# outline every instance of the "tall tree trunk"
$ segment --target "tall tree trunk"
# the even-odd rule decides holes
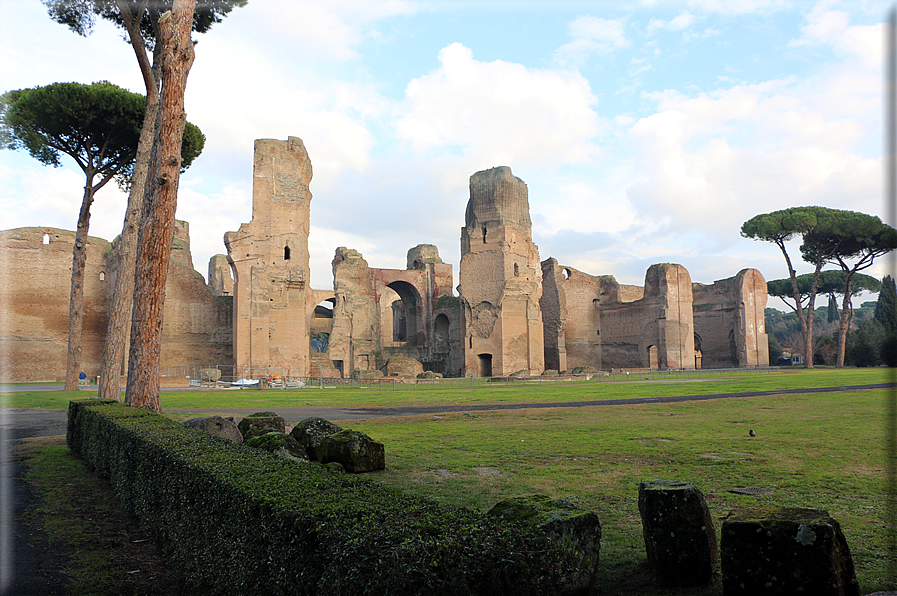
[[[118,246],[119,266],[113,298],[110,309],[99,383],[99,397],[121,400],[121,387],[120,378],[130,327],[133,304],[137,238],[142,212],[143,199],[152,147],[158,108],[158,94],[153,102],[147,101],[147,107],[138,147],[135,167],[123,227]]]
[[[838,353],[836,363],[836,367],[840,368],[844,366],[845,355],[846,351],[846,341],[852,316],[852,306],[850,297],[851,293],[851,281],[854,271],[849,271],[846,277],[844,295],[839,323]]]
[[[784,239],[776,242],[784,256],[788,269],[792,285],[793,297],[795,304],[795,311],[800,324],[804,347],[805,366],[809,368],[813,368],[812,356],[813,332],[812,318],[814,297],[812,297],[808,306],[810,314],[809,321],[802,307],[797,279],[797,275],[786,249]]]
[[[181,145],[185,126],[184,95],[188,75],[194,59],[194,52],[191,38],[192,20],[196,0],[175,0],[171,10],[159,20],[162,48],[162,89],[152,153],[146,183],[137,250],[134,303],[129,356],[126,403],[161,413],[159,383],[162,321],[165,285],[173,236],[181,158]]]
[[[121,400],[121,390],[120,375],[124,373],[124,361],[129,338],[133,304],[134,282],[137,237],[140,223],[146,178],[154,139],[159,99],[159,83],[161,75],[161,43],[155,44],[152,65],[147,55],[145,42],[139,24],[148,4],[146,0],[132,9],[127,0],[115,0],[143,77],[146,90],[146,111],[137,150],[135,168],[132,178],[127,207],[118,249],[119,269],[112,301],[104,348],[99,385],[99,397]],[[158,39],[158,11],[150,10],[148,14]]]
[[[70,299],[70,322],[68,340],[66,375],[64,390],[78,390],[78,377],[81,369],[82,353],[82,332],[84,311],[83,307],[84,291],[84,275],[87,255],[88,233],[91,206],[95,190],[93,183],[94,174],[88,169],[74,242],[73,251]]]

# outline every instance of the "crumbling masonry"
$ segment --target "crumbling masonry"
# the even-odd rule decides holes
[[[292,136],[285,141],[267,139],[255,141],[252,220],[224,237],[227,254],[210,259],[208,285],[192,267],[186,223],[181,223],[171,260],[164,319],[163,366],[235,364],[257,377],[270,371],[289,376],[375,376],[401,369],[410,357],[427,369],[448,376],[503,376],[574,372],[585,367],[608,370],[767,366],[769,357],[763,316],[767,300],[766,282],[758,270],[747,269],[710,285],[693,283],[682,264],[655,264],[647,270],[644,286],[621,285],[610,275],[592,276],[549,258],[542,262],[532,238],[527,186],[505,166],[474,173],[461,238],[458,296],[454,296],[452,266],[443,262],[435,245],[422,244],[408,250],[406,270],[371,268],[359,252],[342,246],[334,250],[332,289],[310,289],[309,240],[312,165],[302,140]],[[0,232],[6,282],[0,289],[0,303],[9,305],[0,345],[7,365],[3,381],[64,379],[67,290],[72,232],[47,228],[26,228]],[[90,237],[85,301],[84,368],[92,377],[99,369],[106,313],[117,265],[115,245]]]

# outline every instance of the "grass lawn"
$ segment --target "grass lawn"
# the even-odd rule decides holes
[[[725,375],[709,370],[699,372],[707,376],[665,380],[652,380],[649,372],[637,376],[642,380],[610,381],[597,377],[588,382],[539,384],[534,380],[525,384],[482,384],[472,388],[463,385],[468,380],[456,379],[460,387],[441,389],[418,388],[410,385],[395,389],[351,388],[320,389],[309,387],[298,390],[270,389],[266,391],[230,389],[194,389],[179,391],[163,391],[160,396],[162,409],[246,408],[307,407],[332,408],[486,404],[581,401],[643,397],[694,395],[804,388],[876,384],[890,381],[889,369],[879,368],[859,369],[789,369],[759,374],[752,372]],[[97,393],[86,391],[23,391],[0,394],[0,404],[7,407],[30,408],[67,408],[69,399],[88,397]]]
[[[653,585],[648,570],[637,503],[639,481],[660,478],[693,481],[705,494],[719,534],[723,518],[735,507],[754,504],[825,509],[841,523],[853,555],[863,594],[895,587],[887,584],[885,520],[885,389],[843,393],[811,394],[719,400],[690,403],[462,413],[353,421],[350,425],[387,444],[387,470],[377,476],[382,482],[444,502],[485,510],[504,497],[537,493],[566,498],[598,514],[603,524],[601,594],[721,594],[721,586],[685,592],[664,591]],[[760,487],[771,491],[755,496],[733,494],[731,488]],[[748,436],[750,427],[757,432],[755,439]]]
[[[693,482],[705,493],[719,534],[723,519],[735,506],[755,504],[826,509],[841,523],[854,558],[862,594],[897,588],[888,574],[885,498],[885,440],[887,390],[877,389],[846,392],[745,397],[681,403],[449,413],[350,421],[342,425],[364,431],[387,446],[387,469],[372,478],[442,502],[484,510],[505,497],[537,493],[565,498],[599,514],[603,527],[600,581],[601,596],[658,594],[721,595],[720,581],[703,590],[664,590],[655,586],[648,571],[637,505],[638,482],[662,477]],[[402,391],[355,389],[240,391],[194,390],[162,393],[162,408],[255,408],[275,411],[280,407],[344,407],[559,402],[673,395],[706,394],[883,383],[891,380],[887,369],[818,369],[680,382],[592,382],[569,385]],[[84,397],[87,393],[54,391],[6,394],[6,406],[65,408],[70,397]],[[737,495],[728,491],[746,486],[769,490],[756,496]],[[52,457],[43,482],[52,482]]]

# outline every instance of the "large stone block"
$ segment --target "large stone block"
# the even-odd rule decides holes
[[[385,469],[385,448],[383,444],[372,439],[363,432],[347,429],[324,438],[316,450],[319,461],[323,464],[334,462],[342,464],[346,471],[354,473],[370,472]]]
[[[292,436],[282,432],[272,431],[260,435],[252,436],[246,439],[245,445],[249,447],[265,450],[274,453],[281,451],[286,451],[295,458],[307,460],[305,448],[298,443]]]
[[[791,596],[799,594],[818,596],[861,596],[851,555],[839,523],[823,510],[788,508],[755,507],[737,510],[723,523],[721,539],[721,560],[724,596],[754,596],[759,594],[773,596]]]
[[[423,366],[418,360],[400,355],[396,355],[389,358],[386,365],[386,372],[388,376],[394,376],[416,378],[418,374],[423,373]]]
[[[692,484],[680,481],[660,480],[640,482],[638,504],[643,526],[643,535],[649,563],[659,583],[671,586],[692,586],[710,583],[715,569],[717,554],[716,535],[708,507],[701,491]]]
[[[601,526],[598,516],[593,512],[586,511],[564,500],[553,500],[544,494],[512,498],[497,503],[487,514],[520,523],[546,535],[554,545],[569,553],[572,563],[572,569],[564,580],[565,588],[570,591],[589,593],[595,583],[600,552]]]
[[[324,438],[337,433],[343,430],[341,427],[322,418],[316,417],[311,417],[303,420],[294,426],[290,434],[301,445],[305,448],[308,458],[314,460],[318,459],[317,450]]]
[[[238,426],[240,432],[246,441],[253,436],[258,436],[273,431],[285,433],[285,420],[274,412],[259,412],[250,415],[242,419]]]
[[[195,418],[185,421],[185,424],[192,427],[229,440],[237,444],[243,443],[243,436],[235,423],[231,420],[218,416],[211,416],[213,417]]]

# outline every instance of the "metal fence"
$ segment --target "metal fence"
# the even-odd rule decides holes
[[[397,390],[472,388],[476,387],[487,388],[515,386],[547,386],[580,383],[640,382],[700,379],[760,375],[781,370],[776,367],[683,370],[637,370],[599,371],[595,373],[574,375],[570,374],[532,376],[528,377],[491,377],[427,378],[415,379],[392,377],[368,378],[348,378],[292,375],[288,369],[273,367],[242,367],[230,365],[165,367],[160,371],[163,382],[167,379],[173,384],[195,387],[249,389],[267,388],[271,389],[326,388],[371,388]]]

